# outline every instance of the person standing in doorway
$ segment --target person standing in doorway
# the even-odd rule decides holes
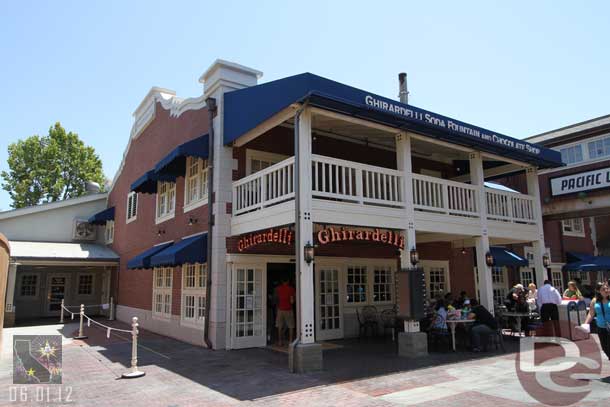
[[[547,333],[549,324],[552,328],[554,338],[560,335],[558,304],[559,306],[562,301],[561,295],[557,289],[552,286],[549,280],[545,280],[543,286],[537,292],[537,303],[539,307],[541,320],[545,333]]]
[[[276,289],[277,306],[276,319],[276,325],[278,332],[278,345],[283,347],[283,339],[284,337],[283,332],[285,326],[288,329],[289,333],[289,343],[293,342],[295,325],[293,309],[293,305],[295,301],[295,296],[296,292],[294,287],[291,286],[287,277],[282,279],[282,283]]]

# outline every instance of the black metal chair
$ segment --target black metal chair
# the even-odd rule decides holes
[[[392,340],[395,341],[395,335],[397,324],[397,311],[394,309],[387,309],[382,311],[380,315],[380,319],[382,324],[383,332],[384,337],[385,333],[388,328],[391,329],[392,335]]]
[[[362,337],[363,333],[366,337],[367,330],[371,330],[373,337],[376,333],[378,328],[377,313],[377,309],[373,306],[364,306],[360,312],[356,308],[356,313],[359,325],[359,337]]]

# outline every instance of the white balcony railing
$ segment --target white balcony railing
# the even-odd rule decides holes
[[[401,208],[405,206],[403,187],[403,173],[400,171],[317,155],[312,155],[311,181],[313,198],[365,205],[392,208]],[[233,215],[237,216],[269,207],[290,200],[294,199],[294,156],[233,183]],[[475,218],[481,216],[478,201],[479,188],[476,186],[418,174],[412,174],[413,204],[416,211]],[[488,219],[497,221],[532,224],[536,221],[533,198],[527,195],[485,188],[487,213]]]

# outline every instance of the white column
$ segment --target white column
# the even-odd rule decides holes
[[[544,232],[543,225],[541,201],[539,185],[539,180],[536,167],[528,167],[526,170],[526,176],[528,193],[533,199],[534,210],[537,230],[538,240],[532,242],[535,272],[537,285],[541,286],[548,277],[548,273],[543,264],[543,257],[546,253],[546,249],[544,239]]]
[[[405,210],[404,212],[407,223],[407,227],[404,231],[405,237],[405,248],[401,254],[401,267],[405,268],[410,265],[409,251],[416,247],[416,238],[414,218],[413,193],[412,174],[412,164],[411,139],[408,133],[404,132],[396,136],[397,162],[397,169],[403,173],[402,190],[403,194],[402,198],[405,205]]]
[[[477,205],[480,218],[480,223],[481,229],[480,236],[475,236],[476,259],[476,263],[479,279],[479,283],[480,301],[483,306],[493,313],[494,309],[492,279],[491,268],[487,266],[485,257],[490,248],[488,233],[486,199],[484,181],[483,160],[480,152],[474,152],[469,155],[471,184],[477,186]]]
[[[8,272],[6,293],[5,312],[9,312],[13,313],[15,312],[14,307],[14,295],[16,287],[16,280],[17,264],[13,263],[9,263]]]
[[[313,244],[313,223],[311,217],[312,202],[311,181],[311,113],[310,109],[305,109],[301,113],[298,125],[299,138],[298,143],[299,156],[297,169],[299,176],[298,192],[299,208],[296,244],[296,259],[299,275],[299,296],[300,316],[300,343],[309,344],[315,342],[314,317],[314,289],[313,262],[309,264],[305,261],[303,252],[304,245],[308,243]]]

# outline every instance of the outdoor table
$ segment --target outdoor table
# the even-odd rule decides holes
[[[505,317],[515,317],[516,321],[516,327],[518,332],[520,337],[522,332],[522,320],[520,320],[524,317],[531,318],[533,314],[530,312],[521,312],[511,311],[507,311],[502,314],[503,319]]]
[[[452,337],[452,346],[454,353],[456,350],[455,332],[457,324],[462,323],[466,325],[467,324],[473,323],[476,321],[473,319],[448,319],[447,318],[446,323],[449,327],[451,331]]]

